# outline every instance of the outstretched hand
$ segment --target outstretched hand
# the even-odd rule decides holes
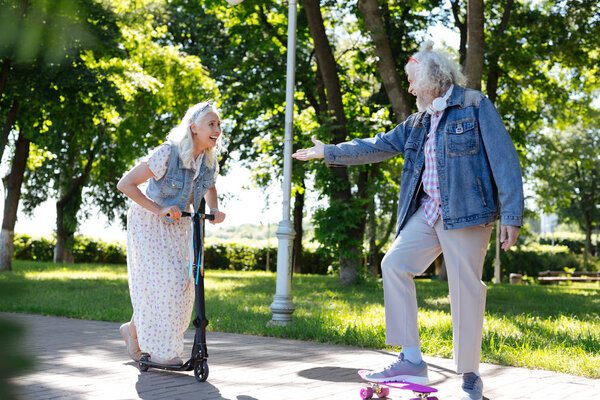
[[[316,136],[312,136],[311,139],[314,145],[313,147],[306,149],[299,149],[291,156],[301,161],[307,161],[311,159],[320,158],[324,158],[324,143],[321,141],[316,139]]]

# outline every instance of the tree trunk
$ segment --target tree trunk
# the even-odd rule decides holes
[[[66,227],[65,215],[64,208],[60,206],[60,202],[57,202],[56,209],[57,215],[56,224],[57,228],[56,235],[56,242],[54,250],[53,259],[53,263],[74,263],[73,249],[74,239],[74,231]]]
[[[591,242],[592,228],[592,224],[591,219],[589,213],[585,212],[584,214],[585,226],[585,237],[584,260],[584,265],[587,269],[588,265],[589,255],[591,255],[591,250],[592,246]]]
[[[442,253],[436,259],[434,262],[435,266],[435,275],[437,275],[438,282],[439,281],[447,281],[448,279],[445,261]]]
[[[488,98],[494,103],[496,102],[499,77],[499,65],[498,65],[500,56],[503,49],[494,49],[494,50],[489,59],[489,70],[486,83],[486,90]],[[494,37],[499,38],[503,36],[508,24],[513,5],[514,5],[514,0],[507,0],[501,21],[498,27],[494,33]]]
[[[56,204],[57,217],[56,222],[57,236],[53,259],[53,263],[73,263],[74,259],[73,254],[74,234],[78,225],[76,215],[80,208],[82,200],[82,192],[89,176],[96,153],[96,148],[92,148],[89,152],[87,162],[81,175],[75,178],[60,176],[59,179],[64,180],[59,186],[64,188],[59,199]],[[103,135],[103,131],[99,136]]]
[[[467,27],[464,21],[461,21],[460,16],[460,0],[451,1],[452,10],[456,27],[459,29],[460,36],[459,53],[459,61],[460,65],[464,67],[466,58],[467,36]]]
[[[367,269],[370,274],[375,277],[378,277],[378,267],[379,263],[378,250],[376,242],[376,236],[377,228],[376,224],[375,203],[375,197],[373,196],[369,201],[368,219],[369,247],[369,253],[367,259]]]
[[[467,48],[465,64],[465,74],[467,78],[469,87],[477,90],[481,90],[481,85],[483,69],[484,53],[484,9],[483,0],[468,0],[467,19]]]
[[[14,227],[16,222],[18,206],[21,193],[21,188],[29,154],[30,140],[26,138],[21,131],[15,145],[15,154],[13,159],[11,171],[5,179],[6,195],[4,206],[4,213],[0,238],[0,270],[10,270],[14,247]]]
[[[397,124],[403,122],[411,113],[409,101],[407,97],[408,93],[402,89],[399,76],[395,65],[391,47],[389,40],[383,21],[378,0],[359,0],[358,6],[363,15],[365,21],[365,25],[369,32],[373,42],[375,54],[377,57],[377,68],[391,104]]]
[[[317,0],[301,0],[306,12],[310,33],[315,45],[315,52],[317,60],[322,76],[327,98],[328,108],[335,120],[335,134],[336,138],[343,142],[346,138],[346,122],[336,62],[328,39],[325,31],[324,24],[320,8],[320,2]]]
[[[305,193],[303,189],[302,192],[296,191],[294,204],[293,217],[293,225],[295,233],[293,244],[293,253],[294,257],[293,262],[293,273],[302,273],[300,262],[297,262],[301,259],[303,250],[302,245],[303,228],[302,227],[303,213],[305,201]],[[304,179],[302,179],[300,185],[304,190],[305,186]]]
[[[333,118],[333,124],[331,130],[334,135],[333,144],[346,141],[346,122],[336,62],[328,39],[326,35],[320,5],[318,0],[301,0],[306,13],[310,32],[314,42],[317,61],[325,87],[328,111]],[[340,283],[345,285],[355,282],[358,276],[359,252],[356,248],[346,243],[340,243]],[[331,201],[346,203],[351,199],[350,186],[346,167],[336,167],[333,171],[339,184],[331,195]],[[358,227],[354,227],[348,230],[349,241],[356,239],[362,240],[364,232],[364,217],[363,219],[363,231]]]
[[[6,58],[3,63],[2,67],[0,71],[0,98],[3,94],[5,89],[8,73],[10,69],[10,59]]]
[[[2,160],[3,155],[7,142],[8,144],[8,139],[9,135],[12,130],[17,118],[17,114],[19,107],[19,101],[15,98],[12,103],[11,107],[7,115],[2,135],[0,138],[0,160]]]

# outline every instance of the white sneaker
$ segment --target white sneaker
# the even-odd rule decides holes
[[[422,360],[418,365],[404,359],[404,353],[399,353],[397,361],[380,370],[371,372],[365,375],[365,379],[374,382],[409,382],[419,384],[427,384],[429,381],[428,377],[427,364]]]

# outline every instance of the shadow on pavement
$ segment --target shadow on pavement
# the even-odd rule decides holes
[[[150,370],[139,375],[136,385],[136,390],[140,399],[160,399],[169,398],[169,393],[176,391],[178,397],[185,393],[194,394],[191,398],[198,399],[208,398],[218,400],[229,400],[221,396],[219,389],[213,385],[208,381],[202,382],[198,382],[192,374],[169,371]],[[243,400],[252,400],[253,398],[247,397]]]
[[[353,368],[331,367],[316,367],[314,368],[306,369],[298,372],[298,375],[307,379],[330,382],[343,383],[361,382],[362,381],[358,375],[358,369]]]

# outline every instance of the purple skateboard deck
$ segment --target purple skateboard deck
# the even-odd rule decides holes
[[[360,394],[362,399],[371,399],[375,393],[380,398],[386,398],[389,393],[389,388],[393,388],[405,390],[412,390],[417,397],[410,400],[418,400],[423,399],[434,400],[438,400],[437,397],[429,397],[431,393],[437,392],[437,389],[431,387],[408,382],[374,382],[369,380],[364,376],[371,371],[363,370],[359,370],[358,373],[361,378],[371,384],[371,387],[367,388],[362,388]]]

